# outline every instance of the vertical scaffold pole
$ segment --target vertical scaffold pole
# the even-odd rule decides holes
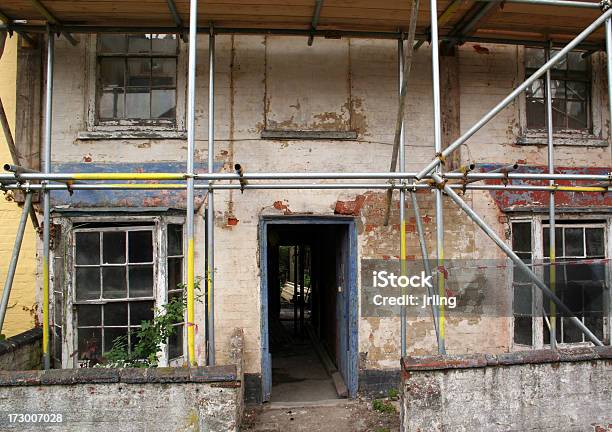
[[[546,77],[545,81],[546,87],[546,106],[547,148],[548,170],[550,174],[554,173],[553,127],[552,87],[551,76],[551,69],[546,70]],[[554,189],[550,191],[549,211],[549,284],[552,292],[556,294],[556,274],[555,263],[556,258],[555,207],[555,200]],[[550,321],[549,332],[550,338],[549,342],[552,349],[556,349],[556,306],[554,302],[550,300]],[[545,59],[546,63],[550,59],[552,44],[551,41],[545,51]],[[552,186],[556,183],[552,180],[548,182]]]
[[[188,87],[187,128],[188,132],[187,167],[187,194],[186,215],[187,237],[187,312],[188,360],[190,365],[197,365],[195,350],[195,269],[194,246],[194,164],[195,142],[195,103],[197,26],[197,0],[190,0],[189,42]]]
[[[439,46],[438,33],[437,0],[430,0],[431,21],[430,26],[431,30],[432,82],[433,98],[434,120],[434,142],[436,157],[442,158],[441,123],[440,85],[439,72]],[[435,193],[436,225],[436,237],[438,277],[437,276],[438,290],[438,294],[441,298],[445,296],[444,248],[443,204],[443,197],[441,188],[436,188]],[[439,305],[439,349],[445,351],[445,317],[443,304]],[[441,164],[436,167],[436,173],[442,173]]]
[[[606,53],[607,78],[608,100],[608,114],[609,118],[608,125],[608,136],[610,145],[612,146],[612,21],[609,17],[605,22]],[[612,333],[612,320],[608,320],[608,328],[609,334]],[[612,337],[610,337],[608,343],[612,346]],[[610,7],[610,3],[608,3],[608,8]],[[612,152],[610,156],[612,159]]]
[[[215,365],[215,334],[214,287],[215,278],[214,255],[214,194],[211,187],[208,192],[208,201],[206,222],[207,234],[207,260],[208,266],[207,270],[208,290],[208,344],[209,365]],[[211,24],[209,38],[209,86],[208,127],[208,173],[214,173],[214,158],[215,92],[214,86],[215,84],[215,37],[213,28]],[[213,183],[209,182],[209,186]]]
[[[50,368],[50,326],[49,301],[50,279],[49,275],[50,259],[50,225],[51,221],[50,214],[50,190],[45,189],[43,195],[43,212],[44,216],[43,229],[43,363],[45,371]],[[43,155],[44,156],[43,173],[48,174],[51,170],[51,153],[52,113],[53,95],[54,51],[54,35],[50,30],[47,34],[48,38],[47,43],[47,70],[45,110],[45,135]],[[43,181],[43,185],[47,185],[49,181]]]
[[[400,257],[401,275],[406,275],[406,237],[405,204],[405,189],[401,187],[399,194],[400,240]],[[401,348],[401,356],[406,358],[407,350],[407,333],[406,310],[406,306],[400,306],[400,326]],[[404,67],[404,42],[402,37],[398,41],[398,58],[399,80],[398,91],[400,99],[401,97]],[[400,129],[399,150],[399,172],[405,172],[405,131],[404,122],[402,118]],[[406,294],[406,289],[401,287],[402,295]]]

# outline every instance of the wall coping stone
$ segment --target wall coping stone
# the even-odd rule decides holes
[[[612,346],[590,347],[562,348],[556,351],[548,349],[531,350],[497,354],[432,355],[426,356],[409,356],[402,359],[402,370],[407,371],[445,370],[454,369],[483,368],[489,366],[509,366],[514,365],[571,362],[606,360],[612,360]]]
[[[6,354],[16,350],[21,347],[35,343],[40,340],[42,340],[42,328],[36,327],[31,329],[17,335],[11,337],[4,340],[0,340],[0,355]]]
[[[0,386],[29,386],[52,385],[101,384],[117,383],[138,384],[185,383],[235,383],[240,386],[240,381],[237,375],[237,369],[235,365],[199,367],[189,368],[174,367],[156,368],[90,368],[68,369],[53,369],[44,371],[33,370],[29,371],[0,371]]]

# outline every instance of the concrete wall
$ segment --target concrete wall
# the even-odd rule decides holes
[[[495,355],[436,356],[412,357],[405,359],[402,376],[402,398],[401,403],[402,431],[475,431],[479,430],[498,431],[584,431],[603,432],[612,427],[612,350],[609,346],[571,350],[547,351],[542,350]]]
[[[42,329],[38,327],[4,340],[0,341],[0,370],[36,370],[42,368]]]
[[[9,302],[9,306],[2,331],[5,336],[9,337],[25,331],[34,326],[35,288],[37,268],[36,263],[36,233],[29,220],[21,248],[21,253],[17,268]],[[14,138],[15,130],[16,98],[17,44],[17,35],[6,39],[4,52],[0,58],[0,95]],[[0,230],[0,256],[5,258],[0,260],[0,280],[3,288],[13,248],[15,237],[21,214],[21,208],[10,199],[12,194],[0,196],[0,219],[2,223]],[[0,160],[2,164],[12,162],[5,136],[1,132],[0,137]]]
[[[202,368],[108,369],[103,368],[15,372],[0,372],[0,408],[3,412],[23,414],[34,413],[61,414],[61,422],[44,424],[49,430],[66,431],[126,431],[141,430],[166,432],[177,431],[203,431],[220,432],[237,431],[241,420],[242,402],[240,396],[241,380],[234,365]],[[0,422],[1,430],[24,430],[24,424],[10,424],[5,415]]]
[[[397,92],[397,62],[395,41],[345,39],[317,40],[316,47],[308,47],[302,37],[217,36],[215,161],[221,171],[232,172],[234,163],[241,163],[247,172],[294,171],[388,171],[394,132]],[[359,258],[393,258],[399,256],[399,233],[398,208],[394,205],[389,226],[382,226],[384,194],[373,191],[280,191],[223,191],[215,194],[216,288],[215,292],[217,359],[223,363],[229,356],[227,340],[233,327],[245,328],[245,373],[260,373],[260,282],[258,229],[261,215],[331,215],[336,214],[353,215],[358,223]],[[84,42],[73,48],[63,38],[57,41],[53,150],[54,163],[70,164],[75,169],[92,164],[107,164],[107,170],[133,169],[122,165],[145,162],[141,169],[185,160],[186,143],[181,139],[128,139],[120,135],[114,139],[86,139],[89,95],[92,79],[89,67],[94,42],[83,35]],[[521,50],[515,47],[463,45],[457,54],[461,131],[467,128],[522,80]],[[545,165],[545,152],[542,147],[517,145],[521,134],[519,102],[512,104],[461,149],[461,162],[508,163],[518,160],[535,165]],[[416,53],[410,81],[406,120],[407,168],[414,171],[433,158],[430,53],[424,48]],[[480,351],[501,352],[510,349],[512,336],[508,318],[470,320],[447,323],[447,348],[452,353]],[[399,322],[396,318],[359,320],[360,368],[396,371],[399,358]],[[501,253],[451,203],[445,203],[447,258],[501,258]],[[207,161],[207,36],[198,37],[196,132],[196,162]],[[352,140],[263,140],[260,133],[266,129],[354,130],[358,138]],[[610,166],[609,146],[576,150],[576,146],[559,146],[557,152],[558,163],[573,166]],[[501,236],[508,229],[499,205],[488,192],[466,193],[465,198]],[[435,353],[433,326],[426,321],[410,322],[409,349],[412,354]],[[433,253],[433,193],[419,193],[429,248]],[[120,199],[107,192],[100,197],[99,206],[121,206],[142,205],[136,190],[130,199]],[[197,217],[196,271],[203,270],[203,219]],[[409,255],[418,256],[414,217],[409,211]],[[163,206],[176,203],[174,191],[146,201],[147,205]],[[79,205],[79,192],[71,196],[55,194],[57,203]],[[198,323],[199,360],[203,361],[203,322]],[[500,286],[499,298],[509,297],[504,286]],[[594,63],[602,61],[596,53]]]

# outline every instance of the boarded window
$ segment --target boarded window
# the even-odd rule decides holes
[[[102,124],[120,121],[159,123],[171,123],[176,121],[177,75],[178,42],[175,35],[165,34],[107,34],[98,36],[97,57],[97,121]]]
[[[267,37],[266,78],[266,129],[281,131],[338,131],[345,132],[351,130],[349,55],[347,41],[318,39],[315,48],[296,42],[294,38],[280,37]]]
[[[590,103],[591,97],[591,69],[587,58],[583,58],[582,53],[574,51],[570,53],[554,66],[551,72],[551,85],[553,120],[553,130],[558,131],[578,131],[589,132],[592,126],[591,121]],[[533,130],[544,130],[546,126],[546,95],[545,76],[542,76],[529,87],[526,92],[526,114],[527,128]],[[530,76],[545,63],[545,50],[536,48],[525,48],[525,66],[526,76]],[[558,52],[553,50],[551,56]]]

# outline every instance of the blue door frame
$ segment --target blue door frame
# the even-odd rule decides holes
[[[269,225],[342,225],[347,226],[348,235],[347,280],[348,284],[346,308],[345,314],[348,318],[348,344],[346,379],[349,397],[356,397],[358,385],[358,329],[357,325],[358,315],[357,270],[357,235],[355,222],[353,218],[349,217],[321,216],[265,216],[261,218],[259,229],[260,249],[260,288],[261,294],[260,298],[261,306],[261,353],[263,401],[270,401],[272,378],[271,356],[269,352],[268,311],[268,271],[267,258],[268,252],[267,231]]]

